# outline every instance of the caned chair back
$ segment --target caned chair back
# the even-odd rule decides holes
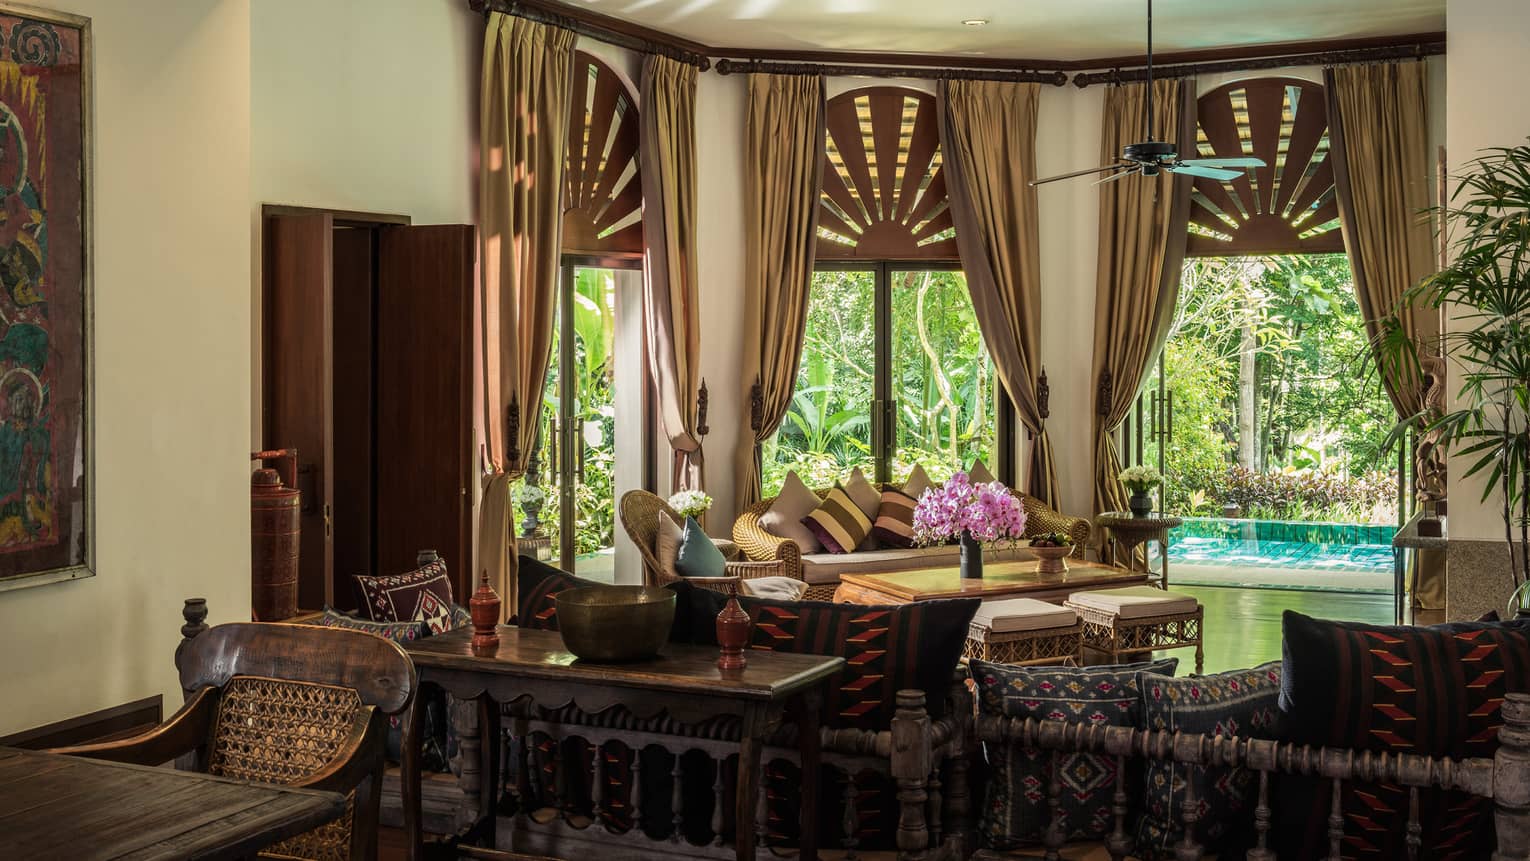
[[[181,660],[181,682],[188,695],[207,687],[219,689],[216,715],[206,750],[206,771],[224,777],[276,784],[299,784],[329,769],[365,732],[385,732],[386,716],[402,713],[411,704],[418,679],[411,661],[397,644],[360,631],[300,625],[239,623],[216,626],[190,642]],[[262,856],[337,861],[373,855],[383,757],[377,748],[371,778],[348,792],[345,813],[337,820],[269,848]]]
[[[619,518],[625,531],[637,547],[644,562],[644,581],[646,585],[661,586],[674,579],[664,574],[657,556],[658,516],[661,512],[677,523],[681,522],[680,517],[663,498],[645,490],[635,489],[624,494],[619,503]]]

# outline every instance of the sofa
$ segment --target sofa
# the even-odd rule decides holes
[[[779,560],[782,565],[782,575],[805,581],[808,585],[806,600],[832,600],[843,573],[889,573],[938,566],[956,566],[961,549],[955,545],[938,545],[926,547],[862,549],[848,554],[819,553],[803,554],[799,546],[791,539],[771,534],[760,525],[760,519],[775,501],[773,496],[747,507],[736,519],[732,531],[734,541],[745,558],[754,561]],[[1083,557],[1092,529],[1090,519],[1064,515],[1034,498],[1017,491],[1027,516],[1025,538],[1053,532],[1067,533],[1075,542],[1074,556]],[[1023,547],[998,551],[1018,559],[1033,558]],[[828,495],[829,489],[816,489],[815,493],[822,499]],[[878,489],[899,488],[899,484],[881,484]]]

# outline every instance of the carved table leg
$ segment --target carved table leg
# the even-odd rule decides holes
[[[479,721],[481,764],[479,780],[479,826],[487,847],[493,848],[496,842],[497,826],[497,806],[500,784],[500,756],[501,738],[500,711],[498,705],[486,692],[479,696]]]
[[[423,698],[417,695],[403,722],[401,745],[401,801],[409,858],[418,861],[423,858],[423,835],[421,801],[421,715]]]
[[[740,861],[752,861],[756,856],[756,815],[757,795],[760,790],[763,740],[760,734],[759,722],[745,719],[745,728],[741,737],[736,789],[735,812],[735,844],[736,858]]]
[[[820,728],[820,712],[823,700],[821,688],[816,687],[797,697],[796,714],[802,782],[800,811],[799,816],[800,827],[799,848],[801,861],[816,861],[818,854],[818,795],[820,782],[821,745]]]

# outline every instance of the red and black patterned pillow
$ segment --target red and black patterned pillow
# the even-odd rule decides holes
[[[372,621],[419,621],[425,623],[432,633],[442,633],[453,628],[452,616],[455,605],[450,579],[445,561],[439,559],[407,573],[381,576],[355,575],[354,580],[362,609]]]
[[[873,606],[807,601],[783,601],[742,596],[739,602],[752,621],[751,645],[753,649],[845,657],[847,667],[829,682],[829,694],[822,716],[824,726],[884,730],[890,725],[898,689],[925,690],[928,710],[936,717],[942,715],[953,672],[958,666],[970,621],[982,601],[975,598],[930,601],[904,605]],[[715,646],[715,618],[727,599],[723,594],[679,583],[670,585],[678,594],[676,627],[672,639]]]
[[[517,588],[518,603],[510,623],[526,629],[559,630],[556,612],[555,595],[572,588],[600,585],[594,581],[579,578],[569,573],[528,556],[522,554],[518,559]]]
[[[1283,618],[1284,653],[1281,698],[1287,740],[1297,743],[1452,758],[1493,756],[1502,722],[1500,707],[1507,692],[1530,690],[1530,637],[1520,623],[1458,623],[1429,627],[1378,626],[1320,620],[1287,610]],[[1344,858],[1391,859],[1407,857],[1408,791],[1395,785],[1345,784],[1342,801]],[[1419,806],[1423,844],[1418,857],[1443,860],[1488,858],[1494,844],[1492,805],[1486,800],[1458,792],[1420,791]],[[1277,819],[1274,826],[1280,858],[1325,857],[1332,784],[1326,780],[1286,777],[1278,783]]]

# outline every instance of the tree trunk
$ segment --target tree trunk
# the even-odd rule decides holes
[[[1246,469],[1255,469],[1257,446],[1256,427],[1256,382],[1255,365],[1257,344],[1251,323],[1246,320],[1242,326],[1239,353],[1238,406],[1237,412],[1238,428],[1238,465]]]

